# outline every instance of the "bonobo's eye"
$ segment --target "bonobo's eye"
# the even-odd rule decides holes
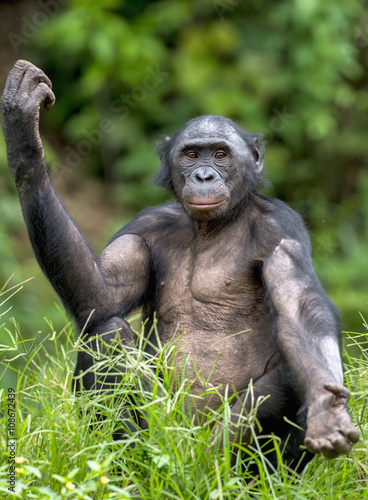
[[[227,154],[222,150],[220,150],[216,152],[214,156],[217,160],[222,160],[226,158],[227,156]]]
[[[191,150],[186,152],[185,153],[185,157],[192,160],[198,158],[198,154],[195,151]]]

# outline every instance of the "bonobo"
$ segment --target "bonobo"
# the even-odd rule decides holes
[[[124,318],[134,309],[141,305],[149,330],[155,314],[161,343],[176,342],[178,354],[174,362],[181,366],[185,355],[195,397],[209,392],[208,387],[217,387],[220,395],[238,394],[231,408],[231,418],[234,423],[231,440],[246,445],[250,433],[237,431],[235,424],[240,414],[249,410],[250,398],[245,398],[247,388],[252,381],[255,401],[259,396],[268,396],[260,406],[257,415],[264,432],[277,434],[285,448],[285,457],[296,462],[302,457],[304,444],[309,454],[321,452],[329,459],[348,452],[360,436],[346,411],[350,392],[343,385],[338,314],[323,290],[312,268],[308,235],[299,216],[282,202],[259,194],[256,190],[262,183],[263,153],[258,136],[244,131],[228,119],[218,116],[201,116],[190,121],[171,137],[167,137],[157,148],[163,165],[156,177],[157,184],[174,192],[178,200],[145,210],[118,232],[97,259],[51,185],[39,133],[39,107],[43,100],[48,110],[56,101],[48,77],[38,68],[26,61],[18,61],[10,72],[2,98],[2,120],[9,166],[15,181],[25,221],[37,260],[80,330],[84,325],[89,339],[108,331],[107,340],[114,338],[117,331],[126,346],[135,342],[135,335]],[[100,384],[91,373],[92,357],[86,352],[79,352],[76,372],[85,371],[83,383],[87,390]],[[197,399],[196,407],[199,413],[218,410],[222,399],[213,395]]]

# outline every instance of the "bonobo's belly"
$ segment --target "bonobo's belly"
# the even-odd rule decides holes
[[[183,307],[183,303],[172,300],[169,307],[161,307],[158,312],[158,329],[162,343],[172,342],[176,346],[174,362],[179,370],[185,366],[188,379],[192,385],[190,390],[192,394],[204,396],[202,401],[196,404],[197,408],[202,409],[208,405],[214,409],[220,407],[227,386],[229,395],[245,390],[251,380],[256,381],[264,372],[268,361],[271,357],[273,352],[270,346],[271,327],[272,321],[269,313],[265,307],[256,306],[252,311],[258,313],[255,321],[244,314],[240,307],[208,303],[204,304],[191,301],[191,307]]]

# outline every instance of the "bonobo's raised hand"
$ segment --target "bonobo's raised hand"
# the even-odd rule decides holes
[[[353,425],[347,410],[347,405],[350,395],[348,389],[340,384],[335,383],[323,385],[325,390],[310,406],[308,412],[306,437],[304,442],[308,450],[313,453],[322,453],[327,458],[334,458],[341,454],[347,454],[351,449],[353,443],[359,442],[359,432]]]
[[[39,132],[39,112],[40,106],[43,101],[46,109],[50,109],[55,101],[55,97],[51,89],[52,85],[50,79],[38,68],[25,60],[19,60],[9,74],[1,101],[1,111],[3,131],[6,142],[9,166],[17,184],[25,174],[27,178],[34,173],[30,170],[43,165],[43,150]]]

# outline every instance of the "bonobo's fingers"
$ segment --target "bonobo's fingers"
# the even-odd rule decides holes
[[[27,67],[20,85],[20,92],[24,92],[24,93],[29,95],[33,102],[39,106],[43,100],[45,103],[45,108],[50,110],[55,101],[55,97],[51,89],[52,88],[52,84],[49,78],[44,74],[42,70],[33,65]]]
[[[328,384],[324,384],[324,389],[325,389],[333,394],[339,398],[345,398],[347,403],[350,397],[350,393],[348,389],[346,387],[336,383],[330,384],[332,383]]]
[[[25,179],[30,179],[31,165],[37,169],[38,173],[47,173],[44,167],[43,156],[43,149],[38,126],[39,122],[40,106],[43,101],[46,109],[50,109],[55,101],[55,97],[51,89],[52,83],[42,70],[27,61],[19,60],[10,71],[1,100],[1,118],[7,149],[9,167],[17,184]],[[28,171],[27,178],[24,176],[26,167]],[[20,161],[21,157],[27,161]],[[37,162],[32,163],[31,158]]]
[[[43,71],[31,63],[27,61],[23,60],[18,60],[10,72],[7,81],[7,86],[8,90],[13,91],[19,90],[21,86],[23,87],[31,82],[36,78],[39,78],[39,82],[43,82],[51,88],[52,88],[52,83],[49,78],[45,75]],[[30,92],[34,88],[34,84],[31,88],[23,88],[23,90]]]
[[[30,62],[23,60],[18,60],[12,69],[9,73],[6,84],[6,89],[10,92],[14,92],[18,90],[25,73],[29,67],[34,66]]]
[[[344,435],[338,431],[333,433],[327,438],[320,438],[314,439],[309,437],[305,439],[304,443],[309,451],[313,453],[322,453],[325,457],[329,459],[334,458],[341,454],[347,454],[351,451],[352,447],[352,443],[346,439]]]
[[[308,450],[313,453],[321,453],[327,458],[334,458],[341,454],[348,454],[352,447],[352,444],[359,441],[359,431],[354,427],[352,423],[346,407],[350,396],[348,389],[340,384],[333,383],[324,385],[325,392],[321,393],[311,404],[308,410],[307,427],[306,437],[304,442]]]
[[[350,397],[350,393],[348,389],[344,386],[334,383],[336,384],[324,384],[324,388],[336,396],[336,400],[338,405],[340,399],[345,399],[347,404]],[[350,426],[345,427],[345,434],[348,439],[353,443],[358,443],[360,435],[358,430],[352,424],[349,417]]]
[[[32,92],[31,91],[30,97],[36,102],[40,105],[43,100],[44,102],[44,107],[48,110],[52,108],[55,102],[55,97],[52,91],[45,83],[41,82],[40,82]]]
[[[23,89],[29,93],[33,90],[38,83],[45,83],[48,87],[52,88],[52,82],[43,71],[34,65],[29,65],[24,75],[23,79],[21,83],[21,89]]]
[[[38,108],[42,101],[45,101],[45,105],[46,109],[50,109],[53,105],[55,101],[55,97],[51,89],[52,85],[51,81],[43,72],[43,71],[27,61],[19,60],[10,72],[7,81],[3,95],[2,102],[5,113],[11,113],[12,110],[19,109],[19,111],[28,110],[32,109],[37,112]]]

